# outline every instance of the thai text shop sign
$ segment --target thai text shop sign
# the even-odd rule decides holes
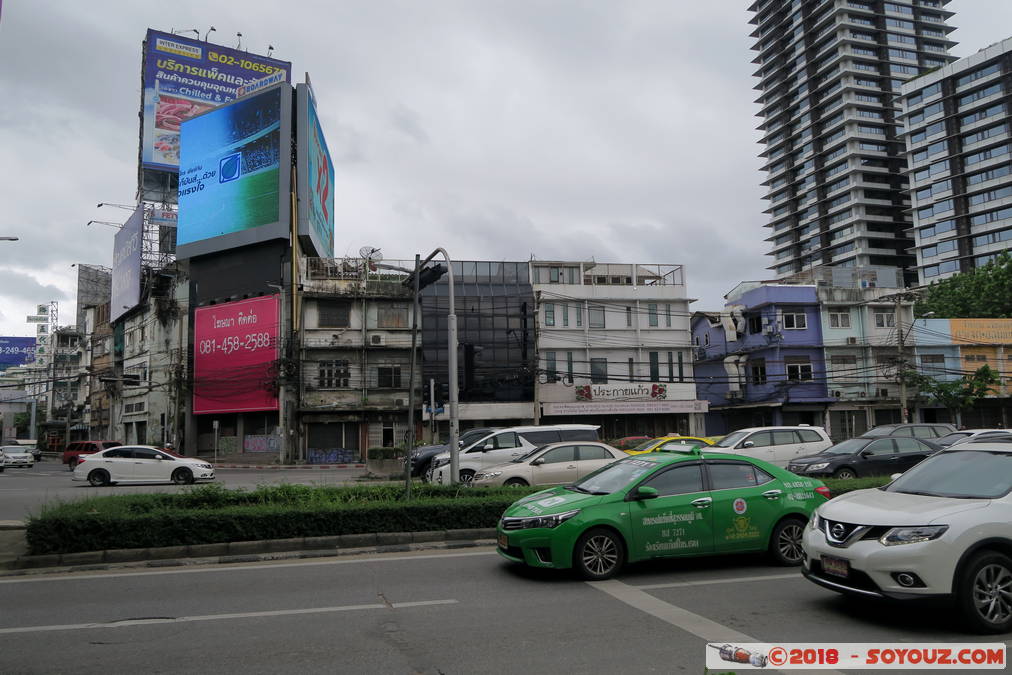
[[[197,308],[194,319],[194,379],[193,412],[199,414],[274,410],[278,409],[276,363],[278,356],[279,296],[274,295]]]

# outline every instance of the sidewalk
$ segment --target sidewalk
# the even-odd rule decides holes
[[[205,460],[214,465],[216,469],[232,469],[236,468],[266,470],[307,470],[330,469],[366,468],[366,463],[316,464],[279,464],[279,453],[238,453],[236,454],[219,454],[216,462],[213,454],[200,454],[195,457]]]

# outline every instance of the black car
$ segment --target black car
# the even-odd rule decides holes
[[[904,472],[941,448],[935,443],[919,438],[893,436],[880,438],[858,437],[841,442],[817,454],[791,459],[786,468],[793,473],[805,476],[831,476],[835,478],[851,478],[875,475],[886,475]]]
[[[412,451],[411,460],[411,476],[425,476],[432,460],[435,456],[448,450],[448,444],[418,446]],[[465,447],[497,430],[499,428],[474,428],[463,432],[458,439],[458,447]]]

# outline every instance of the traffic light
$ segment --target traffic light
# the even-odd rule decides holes
[[[447,269],[445,265],[441,264],[436,264],[422,268],[419,272],[418,285],[419,291],[437,281],[446,273]],[[414,283],[414,275],[412,274],[402,283],[406,286],[413,287]]]

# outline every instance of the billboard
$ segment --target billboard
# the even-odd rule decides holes
[[[141,118],[141,168],[175,172],[179,167],[180,125],[187,119],[236,99],[240,88],[247,87],[266,76],[283,72],[286,81],[291,81],[291,64],[190,38],[149,29],[145,40],[143,62],[143,106]]]
[[[142,206],[138,207],[115,236],[111,288],[110,311],[110,322],[114,321],[140,303],[141,260],[144,219],[144,210]]]
[[[181,259],[274,239],[288,238],[290,225],[289,199],[291,178],[291,118],[292,88],[285,82],[203,114],[182,123],[176,255]]]
[[[199,414],[278,410],[275,363],[278,358],[278,337],[280,296],[272,295],[197,308],[194,314],[194,363],[193,414]]]
[[[36,350],[36,337],[0,337],[0,371],[13,366],[20,366],[34,361]]]
[[[334,257],[334,168],[316,109],[315,98],[310,85],[301,83],[296,85],[297,134],[297,170],[298,230],[300,241],[308,255],[330,258]]]

